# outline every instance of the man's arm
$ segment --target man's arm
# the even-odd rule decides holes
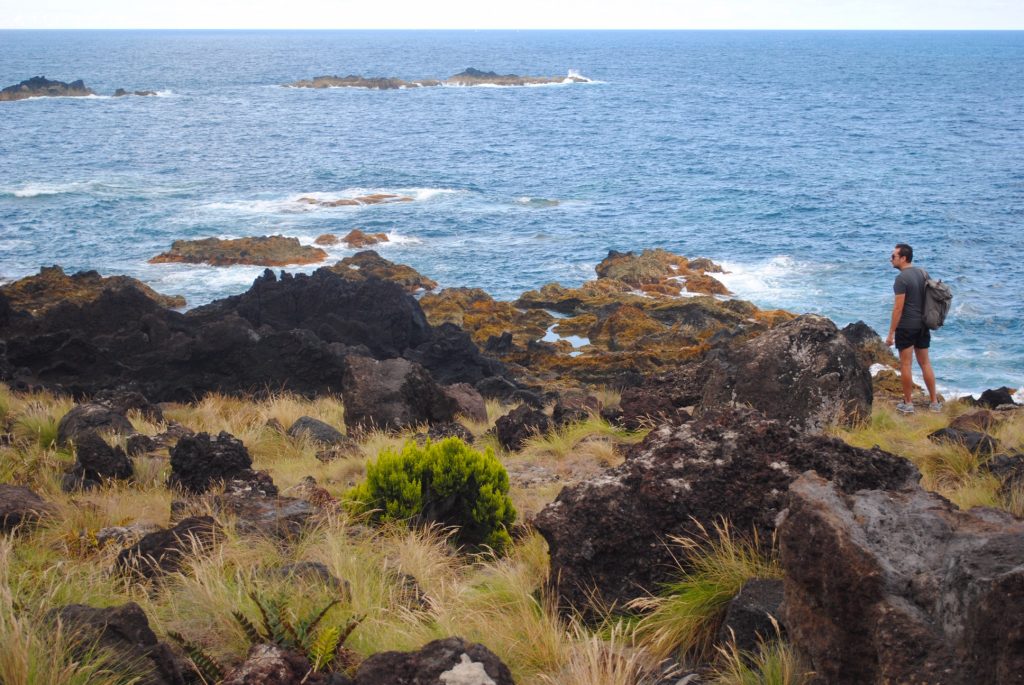
[[[906,293],[895,295],[895,300],[892,312],[889,332],[885,343],[891,347],[894,343],[895,332],[901,317],[905,301]]]

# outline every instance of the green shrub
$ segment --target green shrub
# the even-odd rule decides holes
[[[448,438],[435,443],[429,441],[422,447],[413,442],[407,442],[400,452],[385,449],[374,463],[367,465],[367,479],[347,494],[354,511],[369,513],[374,520],[383,521],[403,520],[415,523],[437,523],[457,527],[456,541],[472,546],[485,545],[501,552],[511,541],[507,529],[514,521],[516,513],[508,494],[509,486],[508,473],[489,448],[482,452],[473,449],[457,438]]]

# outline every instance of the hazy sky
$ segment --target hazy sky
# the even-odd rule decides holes
[[[1024,0],[632,0],[611,3],[589,0],[513,0],[503,3],[481,0],[277,0],[0,0],[0,28],[437,28],[718,29],[766,28],[791,29],[1024,29]]]

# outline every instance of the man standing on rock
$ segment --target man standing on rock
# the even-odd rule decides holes
[[[934,373],[929,359],[930,331],[924,324],[923,318],[925,295],[925,273],[920,269],[911,265],[913,258],[913,248],[909,245],[901,243],[896,245],[891,255],[891,265],[900,271],[894,282],[895,303],[892,312],[890,327],[886,342],[890,347],[895,343],[899,355],[903,397],[903,401],[896,405],[897,411],[906,414],[915,413],[912,401],[912,360],[916,355],[930,398],[930,409],[938,413],[943,408],[937,398]]]

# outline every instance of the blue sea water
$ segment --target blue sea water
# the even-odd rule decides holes
[[[721,262],[732,272],[722,278],[736,294],[759,305],[827,315],[841,325],[862,319],[884,335],[892,302],[890,252],[897,240],[914,244],[918,263],[953,284],[956,295],[949,324],[934,336],[933,356],[942,389],[962,393],[1024,381],[1024,32],[916,32],[0,31],[0,87],[37,75],[68,81],[80,78],[102,95],[120,88],[160,90],[160,97],[38,99],[0,104],[0,277],[16,279],[49,264],[137,276],[162,292],[184,294],[192,306],[244,290],[261,269],[147,264],[177,238],[284,234],[310,242],[319,234],[360,228],[390,232],[394,241],[378,249],[386,258],[411,265],[446,286],[478,286],[503,299],[550,281],[580,284],[608,251],[660,247]],[[285,89],[278,84],[323,74],[441,78],[469,68],[549,76],[576,69],[595,83],[521,88],[435,88],[394,91]],[[295,201],[303,195],[336,198],[381,191],[412,195],[412,203],[358,207],[316,208]],[[331,262],[353,251],[337,247]]]

